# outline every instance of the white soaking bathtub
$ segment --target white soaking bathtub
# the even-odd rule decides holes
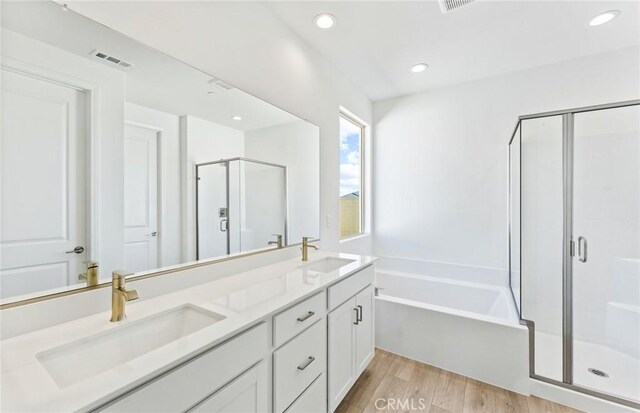
[[[376,272],[376,346],[388,351],[527,395],[529,390],[528,329],[519,324],[517,313],[508,287],[476,283],[459,280],[408,273],[378,268]]]

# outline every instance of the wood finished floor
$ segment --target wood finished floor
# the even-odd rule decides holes
[[[528,397],[497,387],[378,349],[374,358],[338,407],[336,413],[410,412],[417,413],[577,413],[577,410],[536,397]],[[398,400],[405,400],[404,406],[397,403],[386,405],[387,399]]]

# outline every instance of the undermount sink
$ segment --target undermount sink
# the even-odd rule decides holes
[[[311,271],[321,272],[325,273],[333,271],[341,267],[349,264],[354,262],[355,260],[350,259],[327,257],[302,266],[302,268]]]
[[[126,324],[40,353],[36,356],[50,375],[60,387],[65,387],[112,369],[161,347],[223,320],[225,316],[188,304]]]

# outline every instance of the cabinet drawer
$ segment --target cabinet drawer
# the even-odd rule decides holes
[[[187,413],[216,413],[220,412],[228,413],[232,412],[253,413],[264,413],[268,412],[268,373],[266,363],[263,361],[229,383],[192,409]]]
[[[328,305],[330,311],[335,308],[363,289],[374,281],[374,269],[373,265],[371,265],[351,275],[345,279],[328,288]]]
[[[213,392],[233,379],[265,357],[268,349],[268,333],[266,323],[261,324],[207,352],[183,364],[136,389],[98,410],[109,412],[174,412],[185,411],[195,405]]]
[[[326,344],[326,328],[324,319],[322,319],[279,349],[275,351],[273,364],[274,372],[274,409],[276,413],[281,413],[325,370]]]
[[[312,325],[323,316],[325,308],[326,298],[326,294],[323,290],[322,292],[311,297],[279,314],[274,317],[274,346],[279,346],[287,341],[308,327]]]
[[[326,413],[326,385],[325,374],[321,374],[304,392],[287,410],[286,413]]]

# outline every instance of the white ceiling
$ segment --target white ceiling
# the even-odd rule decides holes
[[[72,11],[63,11],[59,5],[50,1],[21,2],[2,2],[2,27],[94,61],[125,73],[126,101],[176,115],[191,115],[242,131],[249,131],[295,121],[300,119],[239,89],[226,90],[208,83],[214,77],[187,65]],[[132,63],[133,67],[126,70],[100,60],[90,55],[95,49]],[[234,115],[243,116],[241,121],[231,120]]]
[[[575,58],[640,45],[640,1],[542,1],[538,0],[512,1],[479,0],[475,3],[447,14],[442,14],[436,1],[340,1],[336,2],[316,1],[268,2],[269,7],[295,32],[316,49],[335,66],[357,87],[374,101],[550,64]],[[596,14],[612,9],[622,10],[622,14],[610,23],[596,27],[587,26],[587,21]],[[329,30],[318,29],[313,23],[314,15],[326,11],[337,17],[338,24]],[[410,65],[424,61],[431,66],[426,72],[415,74],[408,72]]]

